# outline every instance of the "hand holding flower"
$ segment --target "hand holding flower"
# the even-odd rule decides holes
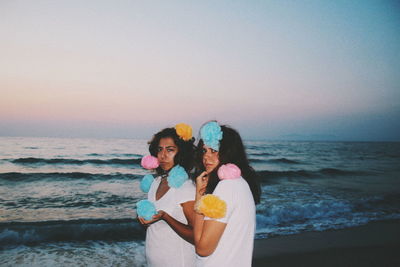
[[[139,222],[143,225],[145,226],[149,226],[151,224],[160,220],[162,220],[166,213],[162,210],[159,210],[157,214],[153,215],[152,219],[150,220],[146,220],[142,217],[138,217]]]

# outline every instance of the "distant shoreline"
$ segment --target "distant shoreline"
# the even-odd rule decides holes
[[[338,143],[399,143],[400,140],[372,140],[340,139],[341,138],[333,139],[327,139],[323,138],[319,139],[305,138],[248,138],[244,137],[243,140],[246,142],[315,142]],[[135,136],[84,136],[86,135],[78,136],[57,136],[53,135],[45,136],[31,136],[17,135],[13,136],[0,134],[0,138],[27,138],[42,139],[40,138],[49,139],[81,139],[85,140],[89,139],[102,140],[143,140],[146,144],[149,138],[150,137],[142,137],[145,135]],[[197,136],[193,136],[198,140]],[[148,135],[151,136],[151,134]]]
[[[281,267],[290,266],[355,266],[400,266],[400,220],[389,220],[387,221],[381,221],[371,222],[366,225],[343,229],[320,232],[309,232],[288,236],[281,236],[268,239],[264,239],[256,240],[253,256],[253,267],[264,266],[272,267],[277,266]]]

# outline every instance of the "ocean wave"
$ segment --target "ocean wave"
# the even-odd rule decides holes
[[[262,170],[264,171],[259,171],[257,172],[259,176],[262,180],[272,178],[295,177],[312,177],[314,173],[310,171],[303,170],[289,171],[272,171]]]
[[[265,160],[263,159],[250,158],[249,161],[251,163],[258,163],[265,162]]]
[[[12,246],[25,244],[30,245],[46,242],[79,241],[94,240],[115,241],[144,240],[145,232],[140,224],[134,219],[79,219],[81,220],[59,221],[27,222],[18,222],[0,223],[0,247]]]
[[[268,160],[268,162],[277,163],[293,164],[299,164],[300,162],[293,160],[292,160],[285,158],[280,158],[278,159],[272,159]]]
[[[49,266],[123,266],[146,267],[145,246],[143,241],[124,241],[114,242],[94,241],[45,243],[32,246],[11,246],[0,252],[0,266],[4,267],[19,266],[30,266],[34,267]]]
[[[304,203],[297,201],[298,202],[269,203],[258,209],[257,214],[257,235],[260,237],[270,237],[276,235],[289,234],[293,234],[305,231],[322,231],[330,229],[339,229],[364,224],[370,221],[392,219],[400,219],[400,207],[399,209],[400,197],[399,193],[376,198],[367,198],[352,202],[346,200],[332,199],[328,199]]]
[[[142,160],[137,158],[135,159],[128,159],[114,158],[102,160],[103,159],[86,159],[82,160],[74,159],[60,158],[56,158],[48,159],[44,158],[26,157],[28,158],[9,159],[7,160],[15,164],[25,165],[40,164],[40,165],[49,164],[78,165],[90,164],[97,165],[134,165],[138,166]]]
[[[300,164],[300,162],[293,160],[285,158],[269,159],[252,158],[250,157],[249,159],[250,163],[256,163],[265,162],[281,164]]]
[[[92,192],[94,193],[78,194],[73,194],[61,196],[33,197],[26,196],[26,197],[15,198],[10,200],[0,198],[1,203],[0,207],[4,207],[8,209],[22,209],[26,210],[49,209],[59,208],[64,209],[90,209],[107,207],[122,206],[131,204],[133,206],[136,198],[129,196],[123,196],[107,193],[109,192]]]
[[[122,157],[137,158],[135,159],[141,158],[144,156],[139,154],[125,153],[110,153],[106,154],[94,153],[88,153],[90,154],[86,154],[86,156],[95,157],[110,157],[108,156],[117,157]]]
[[[304,170],[284,171],[269,171],[265,170],[257,172],[261,179],[278,178],[288,178],[299,177],[310,178],[314,177],[333,176],[338,176],[361,175],[366,175],[369,173],[362,171],[356,171],[344,170],[333,168],[325,168],[315,171]]]
[[[29,173],[11,172],[6,173],[0,173],[0,181],[15,182],[34,182],[40,180],[62,181],[69,180],[77,179],[88,180],[130,180],[135,179],[143,177],[142,176],[131,174],[123,174],[119,173],[109,174],[96,174],[80,172],[73,172],[63,173],[59,172],[49,173]]]
[[[262,217],[263,219],[258,222],[262,225],[278,225],[298,223],[303,222],[307,220],[320,218],[335,217],[342,217],[347,214],[351,214],[352,208],[353,207],[351,203],[343,201],[322,200],[311,203],[299,203],[295,202],[291,203],[285,203],[285,205],[273,205],[265,209],[262,213]]]
[[[273,154],[266,152],[251,152],[247,154],[250,156],[272,156]]]

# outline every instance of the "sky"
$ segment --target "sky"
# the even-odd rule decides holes
[[[251,1],[117,1],[81,0],[36,1],[0,0],[0,136],[98,137],[103,138],[148,138],[158,130],[183,122],[192,125],[196,136],[200,127],[204,122],[215,119],[236,128],[245,139],[376,141],[400,141],[400,4],[396,1]]]

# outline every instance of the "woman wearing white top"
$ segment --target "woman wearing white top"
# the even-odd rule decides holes
[[[195,216],[194,231],[195,245],[197,256],[196,266],[251,266],[254,239],[255,223],[255,204],[259,203],[261,191],[259,183],[254,169],[249,165],[242,140],[238,132],[228,126],[220,126],[217,122],[213,121],[202,126],[201,133],[201,139],[198,144],[199,158],[196,160],[200,174],[196,179],[196,201],[200,201],[204,194],[213,194],[226,203],[226,213],[218,219],[208,217],[198,212]],[[237,169],[238,176],[225,180],[220,180],[221,176],[218,169],[230,165]]]
[[[189,179],[178,188],[169,186],[167,179],[169,171],[175,166],[179,164],[189,173],[193,165],[194,139],[184,140],[177,133],[176,128],[166,128],[156,134],[149,143],[149,150],[152,156],[157,157],[159,162],[159,166],[156,170],[158,176],[151,185],[148,195],[148,200],[154,204],[158,213],[154,215],[152,220],[147,221],[139,216],[139,220],[144,226],[148,226],[146,234],[146,257],[148,266],[181,266],[183,267],[195,265],[195,255],[193,243],[193,229],[195,186],[192,180]]]

